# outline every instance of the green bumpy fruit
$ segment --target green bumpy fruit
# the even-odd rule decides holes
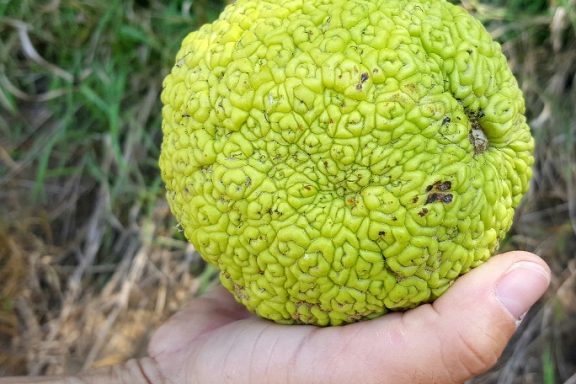
[[[249,310],[280,323],[336,325],[377,317],[387,312],[411,308],[439,297],[458,277],[489,259],[512,224],[514,210],[529,187],[534,143],[526,122],[523,96],[501,50],[480,23],[462,9],[442,0],[239,0],[225,9],[218,20],[186,36],[170,74],[165,78],[163,94],[163,140],[160,159],[161,174],[166,185],[168,201],[185,234],[206,261],[218,267],[223,285]]]

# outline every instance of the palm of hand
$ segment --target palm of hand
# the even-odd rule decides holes
[[[243,383],[251,384],[298,383],[459,383],[493,366],[515,329],[515,320],[525,309],[511,309],[495,291],[516,262],[545,267],[544,262],[529,254],[516,252],[499,256],[460,279],[447,293],[432,305],[425,305],[404,313],[387,315],[381,318],[340,327],[322,328],[311,326],[283,326],[257,318],[246,311],[221,287],[196,300],[158,329],[151,340],[149,352],[164,377],[172,384]],[[547,287],[546,273],[526,274],[526,268],[515,268],[524,274],[521,278],[526,306],[532,305]]]

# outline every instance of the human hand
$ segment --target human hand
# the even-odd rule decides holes
[[[425,305],[404,313],[389,314],[377,319],[339,327],[319,328],[312,326],[282,326],[251,316],[222,288],[214,290],[204,297],[196,300],[161,327],[152,338],[149,350],[150,356],[156,361],[160,373],[172,384],[202,383],[270,384],[279,383],[460,383],[487,370],[494,365],[516,328],[519,319],[545,291],[549,283],[549,269],[542,260],[531,254],[520,252],[512,252],[494,257],[488,262],[460,278],[444,295],[431,305]]]
[[[550,279],[550,270],[540,258],[525,252],[512,252],[496,256],[461,278],[436,302],[402,313],[389,314],[380,318],[339,327],[289,326],[278,325],[251,315],[220,287],[193,301],[159,328],[152,337],[149,348],[149,357],[92,376],[82,375],[73,383],[120,383],[219,384],[332,383],[409,383],[413,384],[436,383],[460,383],[493,367],[516,328],[519,320],[546,290]],[[5,381],[0,383],[26,383],[15,381]]]

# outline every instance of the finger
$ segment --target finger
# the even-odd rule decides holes
[[[462,277],[439,299],[432,305],[425,305],[402,314],[386,315],[379,319],[316,333],[315,338],[299,351],[299,357],[295,365],[299,376],[306,377],[316,383],[332,382],[399,383],[461,383],[493,366],[516,329],[518,320],[538,299],[549,286],[550,271],[544,262],[536,256],[525,252],[512,252],[498,256]]]
[[[202,308],[204,312],[215,312],[235,318],[244,318],[250,316],[250,314],[243,305],[237,302],[229,291],[221,285],[217,284],[208,290],[201,298],[204,299],[208,299],[207,305]],[[208,314],[213,317],[213,313]]]
[[[234,321],[252,316],[243,306],[236,302],[230,293],[220,285],[216,285],[201,297],[193,299],[182,309],[174,315],[154,333],[149,344],[149,356],[157,356],[162,354],[171,353],[187,348],[193,341],[203,334],[217,328],[221,327]]]
[[[526,252],[511,252],[494,258],[476,273],[465,277],[434,304],[434,309],[438,313],[440,334],[449,339],[451,343],[443,343],[455,349],[451,352],[444,349],[444,365],[453,368],[448,370],[455,378],[462,377],[468,378],[486,371],[494,365],[515,331],[520,321],[528,311],[546,291],[550,282],[550,269],[541,258]]]

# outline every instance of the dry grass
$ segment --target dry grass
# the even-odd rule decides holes
[[[178,231],[164,201],[156,167],[160,138],[158,97],[161,79],[170,67],[180,39],[188,31],[214,17],[223,4],[217,1],[155,0],[100,1],[96,0],[52,0],[40,6],[33,0],[0,0],[0,167],[0,374],[55,374],[115,363],[143,353],[151,329],[214,280],[214,271],[203,264]],[[482,19],[501,42],[526,96],[530,123],[537,141],[537,160],[533,184],[504,248],[535,251],[550,263],[555,273],[550,292],[529,315],[497,368],[472,383],[576,383],[576,86],[576,1],[485,1],[463,0],[461,4]]]
[[[118,362],[142,354],[150,331],[168,314],[176,310],[200,288],[202,279],[189,273],[199,260],[193,249],[180,240],[175,240],[155,223],[164,223],[169,216],[167,207],[160,202],[151,217],[139,223],[135,221],[118,233],[122,238],[115,245],[123,248],[124,257],[115,264],[97,262],[96,251],[101,245],[102,237],[101,229],[107,213],[98,204],[82,231],[86,233],[86,242],[74,251],[80,260],[76,265],[65,265],[60,256],[69,252],[60,247],[47,247],[43,240],[30,235],[30,231],[9,234],[13,240],[8,256],[19,263],[3,269],[20,271],[19,275],[5,276],[10,286],[15,286],[12,293],[4,293],[5,297],[11,299],[12,313],[2,324],[7,323],[5,338],[11,338],[11,346],[0,355],[5,372],[17,372],[33,374],[74,372],[80,369]],[[104,202],[106,196],[99,196],[100,204]],[[211,277],[208,270],[204,278]]]
[[[542,256],[551,266],[554,273],[551,288],[538,307],[531,311],[496,369],[472,382],[477,383],[519,384],[524,383],[576,383],[576,110],[576,1],[561,1],[545,7],[545,12],[534,15],[521,13],[521,9],[512,11],[503,8],[471,7],[489,24],[494,36],[503,41],[504,50],[526,96],[529,122],[537,142],[535,173],[531,189],[519,211],[513,230],[504,248],[529,250]],[[519,1],[518,7],[529,3]]]
[[[216,2],[161,1],[97,1],[55,0],[40,6],[33,0],[4,1],[0,1],[0,110],[0,314],[0,374],[57,374],[117,362],[143,353],[150,330],[213,280],[213,270],[206,268],[178,231],[164,200],[156,165],[160,141],[159,94],[162,78],[170,67],[181,37],[200,23],[214,17],[223,5]]]

